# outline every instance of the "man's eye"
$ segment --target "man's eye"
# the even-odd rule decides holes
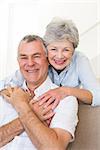
[[[53,48],[49,50],[54,51],[57,49]]]
[[[40,58],[40,55],[35,55],[34,58]]]

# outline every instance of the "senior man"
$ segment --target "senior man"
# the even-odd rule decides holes
[[[21,150],[19,149],[28,150],[65,150],[68,145],[68,143],[74,139],[74,134],[75,128],[77,124],[77,114],[78,106],[76,98],[72,96],[69,96],[60,101],[53,113],[50,106],[46,110],[43,104],[39,109],[38,101],[35,102],[35,98],[41,95],[47,91],[51,89],[57,88],[57,86],[53,84],[48,76],[48,62],[47,58],[45,45],[42,39],[38,36],[32,35],[28,35],[23,38],[20,43],[18,47],[18,61],[20,70],[24,78],[24,82],[21,88],[17,87],[11,88],[12,87],[7,88],[6,92],[0,92],[4,97],[0,96],[0,144],[1,150]],[[49,128],[42,119],[41,114],[44,115],[48,111],[49,115],[53,116],[50,123]],[[34,100],[33,102],[32,97]]]

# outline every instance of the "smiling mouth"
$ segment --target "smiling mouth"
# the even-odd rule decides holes
[[[65,63],[65,60],[54,60],[54,61],[57,65],[61,65]]]
[[[33,70],[25,70],[29,73],[37,73],[35,72],[39,71],[39,69],[35,69]]]

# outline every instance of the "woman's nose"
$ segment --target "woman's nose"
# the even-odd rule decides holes
[[[63,58],[63,56],[62,52],[58,52],[57,57],[59,58]]]

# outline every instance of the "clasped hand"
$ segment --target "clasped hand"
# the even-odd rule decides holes
[[[51,119],[55,113],[54,112],[52,109],[52,104],[51,104],[46,107],[45,107],[47,102],[45,102],[41,105],[38,104],[40,103],[37,99],[37,101],[33,98],[32,100],[32,98],[28,92],[18,87],[13,87],[15,88],[9,87],[8,88],[1,91],[0,93],[6,100],[7,101],[11,104],[16,108],[16,104],[17,106],[19,105],[23,105],[23,102],[30,106],[32,110],[37,116],[40,120],[48,125],[50,124]]]

